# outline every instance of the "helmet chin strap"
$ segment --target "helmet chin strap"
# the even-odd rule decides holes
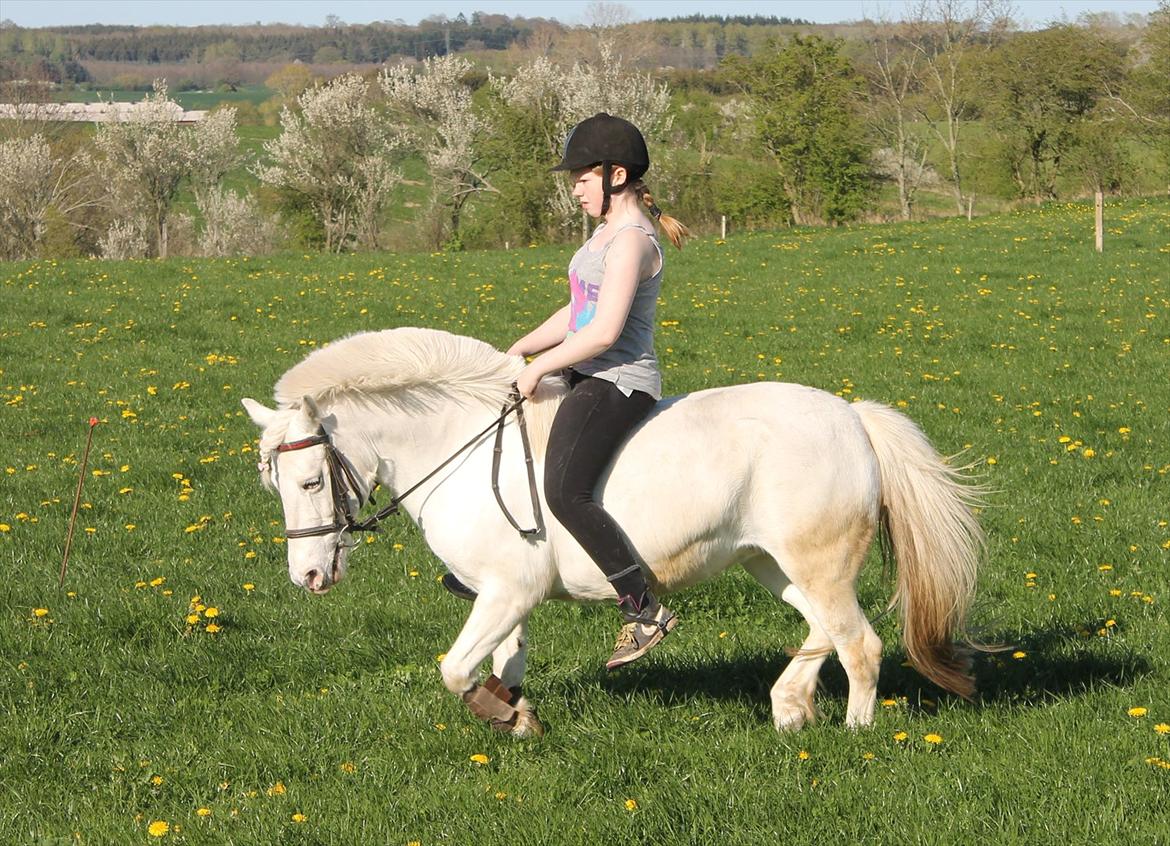
[[[616,192],[612,183],[612,171],[613,163],[608,161],[601,162],[602,172],[603,201],[601,211],[601,217],[605,217],[610,209],[611,201],[611,196],[615,193],[619,193],[627,187],[629,182],[627,170],[627,180],[617,187]]]
[[[605,217],[609,212],[612,191],[611,172],[611,163],[607,161],[602,161],[602,177],[603,201],[601,211],[601,217]]]

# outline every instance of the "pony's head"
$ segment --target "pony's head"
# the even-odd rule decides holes
[[[318,408],[310,397],[305,397],[299,405],[273,410],[247,397],[242,402],[252,420],[261,428],[259,469],[265,486],[278,492],[282,500],[286,530],[289,574],[293,582],[316,594],[323,594],[346,575],[348,550],[353,546],[350,534],[340,513],[343,496],[354,514],[361,505],[342,477],[334,479],[335,464],[330,463],[328,440],[319,437],[327,431]]]

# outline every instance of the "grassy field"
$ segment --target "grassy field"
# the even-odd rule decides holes
[[[287,581],[278,501],[261,490],[255,473],[254,429],[238,406],[242,395],[268,399],[275,379],[313,347],[354,331],[412,324],[449,329],[505,345],[562,302],[569,247],[474,253],[0,265],[0,433],[0,568],[0,843],[457,844],[504,838],[524,843],[1160,843],[1170,826],[1170,640],[1163,607],[1170,597],[1170,318],[1170,203],[1160,199],[1109,206],[1105,254],[1092,252],[1092,206],[1069,204],[968,221],[762,233],[695,242],[669,260],[657,341],[669,393],[763,378],[793,381],[896,405],[918,421],[943,453],[963,452],[997,492],[984,515],[991,551],[980,581],[980,634],[1016,649],[978,659],[979,698],[970,703],[941,694],[905,666],[893,620],[878,624],[886,644],[875,727],[854,733],[843,728],[845,676],[830,659],[818,701],[825,719],[793,736],[772,730],[766,692],[805,633],[799,619],[738,570],[673,598],[683,624],[658,651],[618,676],[601,670],[619,621],[612,608],[554,604],[535,611],[527,689],[550,730],[542,740],[514,741],[483,728],[442,686],[437,667],[468,609],[435,584],[443,568],[404,519],[355,553],[349,579],[326,598],[309,597]],[[99,417],[65,589],[56,580],[89,416]],[[875,564],[859,586],[864,608],[877,615],[891,592]]]

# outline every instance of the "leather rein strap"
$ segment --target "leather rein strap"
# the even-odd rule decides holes
[[[285,537],[291,539],[324,535],[343,530],[354,532],[379,530],[378,524],[387,517],[399,513],[399,505],[408,496],[432,478],[494,428],[496,433],[492,467],[492,488],[499,506],[510,524],[524,537],[544,535],[545,527],[540,506],[533,459],[522,407],[525,400],[513,383],[513,389],[499,416],[428,474],[366,520],[357,521],[349,505],[349,489],[362,505],[362,489],[350,465],[336,448],[323,428],[314,436],[275,447],[278,453],[294,451],[320,445],[325,447],[334,507],[333,523],[308,528],[286,529]],[[533,529],[522,529],[504,504],[499,489],[499,471],[501,462],[503,433],[506,419],[512,412],[516,413],[524,452],[535,524]],[[371,505],[374,501],[372,494],[366,499]]]
[[[498,421],[493,453],[492,472],[492,489],[497,502],[503,514],[515,530],[525,537],[544,535],[545,526],[540,506],[533,459],[522,404],[524,400],[514,383],[513,389]],[[511,409],[515,410],[524,453],[535,525],[532,529],[521,528],[504,503],[499,486],[499,472],[502,455],[504,420]]]

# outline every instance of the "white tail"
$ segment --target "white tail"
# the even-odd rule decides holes
[[[892,548],[897,570],[897,589],[891,604],[897,607],[903,626],[903,638],[910,662],[926,677],[948,690],[968,698],[975,692],[968,649],[955,641],[963,638],[968,607],[975,589],[977,569],[986,549],[984,535],[973,509],[982,504],[983,491],[960,470],[948,465],[913,421],[889,407],[871,401],[853,404],[866,430],[880,466],[883,511],[882,530]]]

